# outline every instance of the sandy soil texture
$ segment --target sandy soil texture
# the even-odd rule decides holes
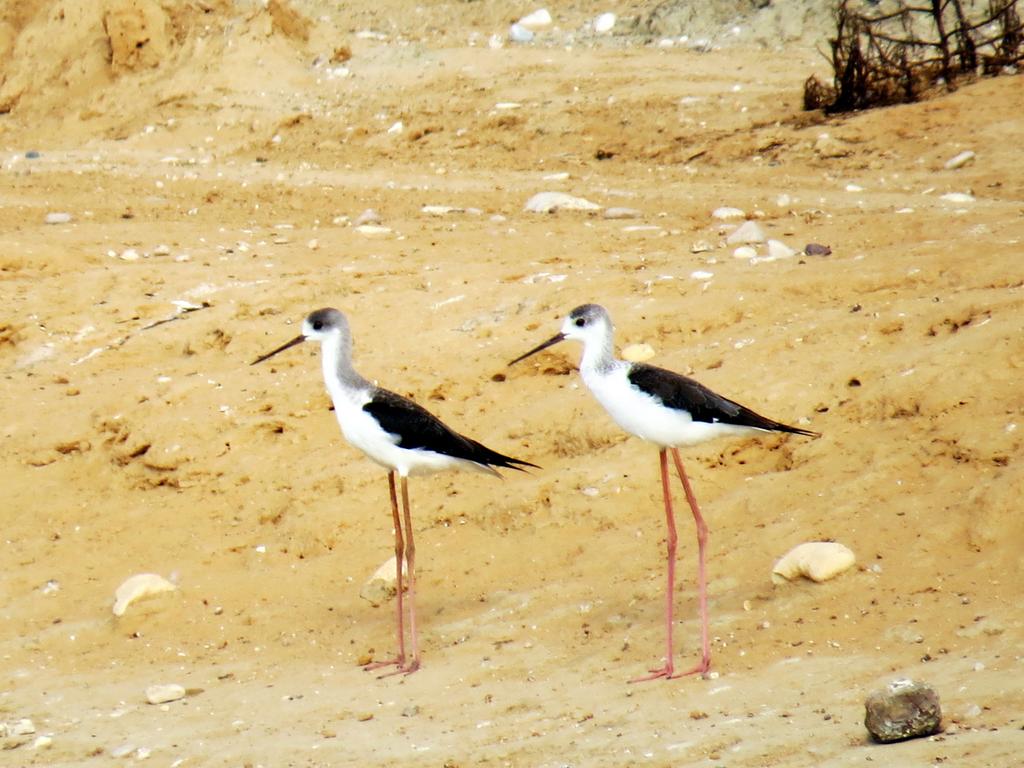
[[[555,21],[530,45],[490,44],[533,5],[488,3],[271,3],[21,0],[0,11],[0,200],[2,547],[0,551],[0,722],[31,718],[37,733],[0,756],[2,765],[305,766],[1017,766],[1024,751],[1024,461],[1024,164],[1019,160],[1024,89],[1019,76],[987,80],[927,102],[834,119],[801,112],[801,82],[826,66],[812,39],[754,35],[708,51],[632,35],[594,36],[588,23],[608,7],[591,1],[548,4]],[[554,333],[567,310],[589,300],[607,305],[617,323],[617,345],[651,344],[656,364],[681,371],[771,417],[823,433],[819,440],[773,436],[708,444],[683,454],[711,529],[710,583],[714,676],[627,685],[662,654],[664,528],[655,449],[618,431],[577,378],[578,349],[564,344],[511,369],[505,363]],[[311,344],[254,367],[249,362],[293,336],[307,311],[335,305],[351,317],[357,369],[488,445],[542,466],[528,474],[452,474],[412,479],[424,669],[406,678],[377,679],[358,664],[394,652],[392,604],[372,606],[359,591],[393,549],[385,473],[342,441]],[[944,734],[882,747],[866,739],[863,699],[897,676],[930,681],[943,697]],[[857,553],[857,566],[827,583],[771,583],[772,564],[796,543],[837,540]],[[717,207],[734,206],[786,246],[830,245],[832,255],[737,259]],[[693,664],[699,649],[692,525],[682,505],[676,664]],[[149,571],[173,579],[178,590],[111,614],[114,590],[128,576]],[[602,210],[525,213],[525,201],[542,190],[586,197]],[[189,695],[163,706],[145,703],[147,686],[180,683]],[[977,155],[958,169],[944,164],[967,149]],[[367,208],[380,216],[370,230],[356,225]],[[649,3],[629,7],[631,17],[651,19]],[[635,218],[607,218],[613,207],[635,209]]]

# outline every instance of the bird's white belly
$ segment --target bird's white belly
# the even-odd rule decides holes
[[[466,461],[424,449],[406,449],[397,445],[391,435],[384,431],[373,417],[362,408],[368,398],[353,399],[344,393],[332,393],[336,416],[345,440],[361,451],[370,459],[387,469],[396,471],[402,476],[428,474],[469,465],[476,466]]]
[[[742,434],[751,432],[750,428],[725,424],[694,421],[688,412],[667,407],[657,399],[639,390],[630,383],[623,368],[603,375],[592,372],[584,372],[584,380],[596,398],[619,426],[629,433],[662,447],[693,446],[729,434]]]

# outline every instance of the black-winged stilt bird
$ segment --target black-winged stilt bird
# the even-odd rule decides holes
[[[355,371],[352,365],[352,337],[346,316],[336,309],[326,308],[312,312],[304,319],[300,335],[253,361],[254,365],[306,340],[321,342],[323,377],[345,439],[387,470],[395,536],[398,652],[394,659],[370,664],[370,668],[395,665],[394,674],[409,674],[420,667],[415,614],[415,549],[407,482],[408,476],[433,473],[449,469],[471,469],[497,475],[496,467],[520,470],[537,465],[504,455],[454,431],[420,405],[400,395],[374,385]],[[407,579],[410,652],[407,657],[405,646],[403,586],[403,557]],[[395,479],[396,472],[400,478],[402,507],[400,519]]]
[[[710,668],[710,652],[705,555],[708,531],[679,455],[678,447],[695,445],[722,436],[748,434],[754,432],[782,432],[815,437],[814,432],[791,426],[761,416],[748,408],[717,394],[694,380],[668,370],[642,363],[632,363],[615,358],[613,350],[613,326],[608,312],[597,304],[586,304],[573,309],[566,318],[559,333],[513,361],[511,365],[566,339],[579,340],[584,346],[580,370],[584,382],[615,422],[627,432],[659,446],[661,480],[667,526],[667,590],[666,611],[667,645],[665,665],[631,682],[676,677],[673,662],[673,598],[677,538],[669,479],[667,452],[671,450],[673,460],[696,524],[698,549],[698,585],[701,626],[702,658],[697,665],[683,674],[705,674]]]

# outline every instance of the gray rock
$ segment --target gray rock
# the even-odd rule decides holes
[[[938,694],[928,684],[907,679],[899,679],[891,682],[884,688],[871,693],[865,701],[865,727],[877,742],[887,743],[934,734],[940,730],[941,720],[941,711]]]

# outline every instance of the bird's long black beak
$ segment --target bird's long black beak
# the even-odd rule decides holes
[[[305,341],[305,336],[299,335],[291,340],[270,352],[259,357],[250,364],[254,365],[264,361],[277,354],[289,348],[297,345]]]
[[[513,365],[518,362],[557,343],[562,342],[565,338],[565,333],[559,333],[526,353],[508,363],[509,366]]]

